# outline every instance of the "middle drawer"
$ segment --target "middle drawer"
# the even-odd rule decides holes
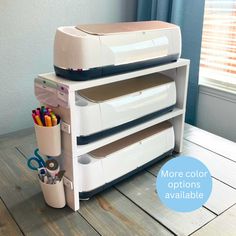
[[[95,87],[78,91],[76,94],[76,107],[79,119],[77,126],[77,144],[85,144],[107,136],[141,123],[163,114],[172,110],[176,102],[176,89],[175,82],[170,78],[161,74],[150,74],[150,75],[139,77],[132,79]]]

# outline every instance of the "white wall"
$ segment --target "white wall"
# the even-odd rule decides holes
[[[216,89],[207,87],[200,85],[199,97],[197,119],[197,125],[198,127],[218,135],[236,142],[236,94],[231,94],[226,92],[220,91]]]
[[[136,20],[136,0],[95,0],[91,1],[85,0],[50,0],[16,0],[12,1],[8,0],[0,0],[0,63],[1,67],[0,74],[0,135],[6,133],[32,126],[31,111],[37,104],[33,91],[33,80],[38,74],[53,71],[53,63],[52,59],[53,47],[53,41],[56,28],[63,25],[75,25],[81,23],[98,23],[128,21]]]

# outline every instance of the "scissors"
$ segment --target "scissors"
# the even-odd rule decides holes
[[[37,170],[41,168],[45,168],[46,165],[44,159],[40,156],[38,147],[36,150],[35,148],[34,154],[35,156],[29,158],[27,162],[28,167],[32,170]]]

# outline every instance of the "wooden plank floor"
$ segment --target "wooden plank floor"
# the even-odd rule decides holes
[[[173,157],[169,157],[132,177],[97,195],[88,201],[82,201],[80,211],[74,212],[67,207],[60,209],[53,209],[45,205],[35,173],[29,170],[26,165],[27,159],[32,154],[35,147],[35,137],[31,129],[0,137],[0,235],[125,235],[170,235],[219,236],[236,235],[236,144],[186,124],[185,129],[184,149],[182,154],[197,158],[206,164],[212,174],[213,182],[213,191],[207,203],[199,209],[190,213],[180,213],[174,212],[162,205],[155,192],[156,175],[163,164]]]

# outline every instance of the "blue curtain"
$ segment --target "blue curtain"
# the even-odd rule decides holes
[[[158,20],[170,22],[179,25],[181,29],[182,37],[182,52],[181,57],[186,58],[191,60],[190,67],[188,94],[187,103],[186,122],[194,125],[196,122],[196,113],[198,97],[198,84],[199,66],[200,56],[201,42],[203,21],[204,9],[205,0],[139,0],[138,3],[137,16],[137,20],[141,21],[144,20]]]

